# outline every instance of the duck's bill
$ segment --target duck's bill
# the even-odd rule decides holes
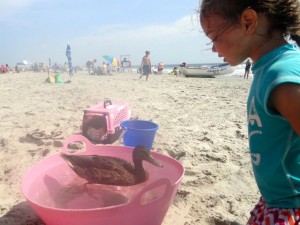
[[[153,157],[149,156],[148,160],[147,161],[152,164],[158,167],[163,167],[163,165],[156,161]]]
[[[63,153],[60,154],[60,155],[64,160],[70,167],[73,167],[71,159],[71,156]]]

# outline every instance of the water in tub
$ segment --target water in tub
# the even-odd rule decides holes
[[[125,187],[96,184],[88,184],[84,188],[85,180],[80,178],[70,169],[63,165],[62,165],[47,171],[47,174],[43,175],[34,181],[30,190],[30,194],[33,202],[46,207],[66,209],[87,209],[100,208],[125,204],[133,200],[136,195],[148,185],[159,178],[160,178],[161,174],[150,170],[156,169],[152,167],[147,168],[150,174],[149,179],[145,182],[137,185]],[[140,202],[142,204],[146,204],[158,198],[163,195],[165,188],[164,186],[159,186],[148,191],[141,197]]]

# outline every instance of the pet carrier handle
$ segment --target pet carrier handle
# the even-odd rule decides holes
[[[62,146],[61,152],[66,154],[70,154],[70,152],[68,150],[68,145],[71,143],[77,142],[81,142],[85,144],[86,146],[86,150],[84,151],[88,152],[88,151],[93,148],[93,144],[85,137],[81,135],[72,135],[68,137],[64,140],[63,147]]]
[[[112,104],[111,100],[107,99],[106,99],[103,104],[103,105],[105,109],[108,105],[112,105]]]

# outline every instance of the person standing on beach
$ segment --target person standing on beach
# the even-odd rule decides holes
[[[148,77],[151,72],[151,63],[150,56],[149,58],[150,53],[149,51],[145,51],[145,55],[142,59],[141,66],[142,70],[142,74],[139,79],[143,78],[141,77],[145,75],[146,77],[146,82],[148,79]]]
[[[254,76],[247,103],[249,146],[253,170],[256,182],[261,195],[258,203],[251,212],[247,225],[285,225],[300,224],[300,50],[296,45],[300,46],[300,0],[294,0],[210,0],[202,0],[200,8],[200,23],[205,33],[212,41],[212,51],[216,53],[232,66],[236,66],[249,57],[253,62],[252,69]]]
[[[244,78],[244,79],[247,78],[248,79],[249,74],[251,66],[251,63],[249,59],[246,61],[245,71]]]

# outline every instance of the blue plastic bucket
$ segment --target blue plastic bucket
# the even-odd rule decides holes
[[[122,128],[125,132],[123,136],[123,142],[125,146],[128,146],[135,147],[138,145],[143,145],[149,149],[151,149],[153,144],[156,132],[159,128],[158,124],[149,121],[139,120],[127,120],[120,123]]]

